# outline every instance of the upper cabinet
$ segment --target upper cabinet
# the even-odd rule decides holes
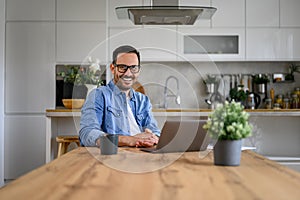
[[[239,61],[244,60],[245,56],[245,28],[233,28],[227,29],[223,28],[203,29],[199,30],[198,28],[183,28],[178,30],[178,60],[181,61]]]
[[[268,61],[272,60],[273,61],[287,61],[300,60],[300,29],[283,29],[275,28],[277,29],[271,28],[262,28],[258,29],[247,29],[247,42],[246,44],[247,60],[253,60],[258,61],[256,60]]]
[[[118,19],[116,13],[115,9],[116,7],[131,6],[142,6],[143,4],[143,0],[121,0],[123,1],[117,0],[107,0],[108,8],[108,26],[111,27],[138,27],[138,26],[133,24],[132,21],[131,21],[127,19]],[[139,27],[141,27],[140,25]]]
[[[279,0],[246,0],[246,26],[249,27],[279,27]]]
[[[176,28],[162,28],[148,26],[144,28],[110,28],[109,47],[109,53],[111,54],[116,47],[123,45],[131,45],[137,48],[141,53],[141,61],[176,61]],[[111,58],[111,55],[108,57]]]
[[[36,21],[55,20],[55,0],[7,0],[6,2],[7,14],[6,19],[10,21],[16,20],[17,21],[23,21],[27,20]]]
[[[280,0],[280,26],[283,27],[300,27],[300,11],[299,13],[300,5],[300,1],[298,0]]]
[[[53,107],[55,106],[53,97],[55,96],[55,82],[53,76],[55,72],[54,68],[55,64],[55,22],[8,22],[6,26],[6,59],[5,102],[5,111],[8,113],[44,113],[46,108]]]
[[[245,0],[225,0],[227,1],[221,0],[212,0],[212,6],[216,8],[217,8],[217,10],[213,16],[212,19],[212,27],[245,27]]]
[[[107,31],[106,6],[109,1],[101,0],[57,0],[57,9],[56,16],[57,14],[56,33],[56,61],[59,63],[79,63],[86,62],[86,58],[89,56],[100,59],[101,64],[105,64],[107,60],[106,50],[107,52]]]
[[[106,19],[106,1],[104,0],[57,0],[57,20],[62,21],[60,20],[73,21],[73,20],[80,21],[105,21]]]
[[[101,64],[106,63],[107,58],[106,53],[107,46],[106,31],[106,24],[102,22],[57,22],[57,36],[56,49],[57,47],[56,56],[57,62],[62,63],[81,63],[85,61],[88,56],[100,59]]]

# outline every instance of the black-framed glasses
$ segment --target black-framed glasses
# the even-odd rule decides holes
[[[133,73],[138,73],[140,70],[141,66],[139,65],[133,65],[129,66],[124,64],[115,64],[115,65],[120,73],[125,73],[128,69],[129,68],[132,74]]]

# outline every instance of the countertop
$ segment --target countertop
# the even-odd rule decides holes
[[[213,110],[209,109],[191,109],[187,108],[189,109],[153,109],[153,115],[156,116],[206,116]],[[278,110],[270,109],[257,109],[253,110],[247,109],[245,111],[249,113],[251,117],[252,116],[300,116],[300,109],[282,109]],[[80,109],[67,109],[63,107],[59,107],[61,108],[51,109],[47,109],[46,112],[46,116],[49,117],[69,117],[67,116],[80,117],[81,113]]]
[[[98,199],[120,199],[125,200],[130,199],[163,199],[219,199],[286,199],[293,200],[300,199],[300,174],[249,150],[242,152],[241,165],[236,167],[218,166],[213,165],[213,155],[211,151],[205,158],[199,158],[201,153],[197,152],[158,154],[145,153],[135,148],[119,148],[118,155],[104,156],[100,155],[98,148],[94,147],[85,148],[80,147],[41,167],[19,178],[0,189],[0,198],[5,199]]]

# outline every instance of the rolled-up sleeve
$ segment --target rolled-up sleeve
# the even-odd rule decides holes
[[[101,129],[98,119],[96,115],[95,103],[96,95],[96,90],[94,90],[89,93],[84,105],[81,110],[81,114],[80,127],[79,136],[81,144],[81,145],[86,146],[96,146],[96,141],[99,137],[99,136],[104,134],[104,133]]]

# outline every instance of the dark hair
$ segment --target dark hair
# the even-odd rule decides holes
[[[113,55],[112,59],[113,59],[112,63],[115,64],[116,64],[118,54],[123,53],[135,53],[137,55],[138,59],[138,64],[140,64],[140,54],[134,47],[127,45],[123,45],[125,46],[121,46],[117,48],[113,51]]]

